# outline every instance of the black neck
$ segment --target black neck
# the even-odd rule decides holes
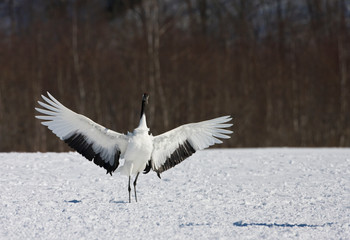
[[[146,101],[144,100],[142,100],[142,104],[141,111],[140,119],[141,119],[144,113],[146,106]]]

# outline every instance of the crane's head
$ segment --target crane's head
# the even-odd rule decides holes
[[[148,100],[149,96],[147,93],[144,93],[142,99],[143,102],[147,104],[148,104]]]

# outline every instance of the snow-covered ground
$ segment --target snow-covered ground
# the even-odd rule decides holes
[[[309,149],[271,148],[267,149],[216,149],[199,152],[176,167],[163,173],[161,181],[154,172],[145,175],[141,175],[138,182],[138,203],[128,204],[127,178],[118,174],[106,175],[104,170],[91,163],[76,153],[0,153],[0,203],[0,239],[190,239],[350,239],[350,149]]]

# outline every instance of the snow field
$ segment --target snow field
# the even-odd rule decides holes
[[[161,181],[153,171],[146,175],[140,175],[137,187],[139,202],[128,204],[127,178],[118,174],[106,175],[104,169],[98,167],[76,153],[0,153],[1,166],[0,171],[0,239],[201,239],[350,239],[350,149],[328,148],[321,149],[275,148],[265,149],[216,149],[197,152],[193,156],[174,168],[163,173]]]

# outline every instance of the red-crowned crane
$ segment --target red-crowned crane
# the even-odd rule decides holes
[[[231,126],[231,116],[225,116],[201,122],[186,124],[157,136],[152,136],[149,132],[146,122],[145,109],[148,103],[149,94],[144,93],[142,97],[141,115],[139,125],[133,132],[126,135],[113,131],[102,126],[82,115],[74,112],[63,105],[48,92],[48,97],[42,96],[46,103],[39,101],[37,102],[44,108],[34,108],[43,115],[35,117],[42,120],[42,124],[46,126],[58,137],[86,158],[97,165],[106,169],[108,173],[112,174],[116,169],[122,174],[128,176],[128,182],[129,202],[131,202],[131,185],[130,187],[131,176],[136,175],[133,183],[136,203],[137,202],[136,185],[140,172],[148,173],[151,169],[156,172],[159,178],[161,173],[173,167],[189,157],[198,150],[204,149],[215,144],[222,143],[221,139],[228,139],[232,131],[225,129]],[[118,168],[120,158],[124,158],[124,164]]]

